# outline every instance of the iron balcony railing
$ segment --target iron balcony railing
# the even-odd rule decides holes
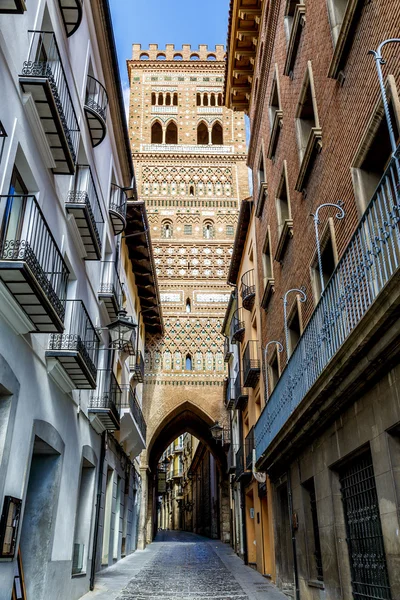
[[[248,398],[248,392],[247,388],[242,387],[241,378],[241,374],[242,373],[238,372],[235,381],[234,386],[235,408],[240,409],[244,408],[247,402]]]
[[[236,456],[234,450],[234,445],[232,444],[231,443],[228,449],[227,460],[227,467],[228,473],[234,473],[236,469]]]
[[[65,302],[69,271],[45,218],[34,196],[28,195],[9,195],[0,197],[0,261],[25,261],[35,277],[60,320],[64,321],[65,309]]]
[[[101,253],[104,224],[104,220],[97,191],[93,176],[89,165],[79,164],[77,166],[72,189],[69,191],[66,202],[85,205],[88,212],[92,229],[96,238],[97,244]]]
[[[240,445],[238,450],[236,453],[236,460],[235,458],[236,465],[235,476],[236,474],[236,479],[238,479],[243,475],[245,470],[244,459],[244,449],[242,445]]]
[[[224,361],[227,363],[232,355],[232,354],[229,337],[226,336],[224,339]]]
[[[96,79],[92,76],[88,75],[87,78],[86,92],[85,105],[96,113],[102,118],[105,123],[106,120],[107,109],[108,103],[108,96],[106,90],[102,84]]]
[[[235,383],[233,379],[229,377],[226,381],[225,403],[226,408],[229,409],[233,408],[235,400]]]
[[[112,414],[114,423],[120,423],[120,413],[122,397],[122,390],[112,370],[110,369],[97,369],[97,388],[91,395],[89,402],[89,410],[104,409],[109,410]]]
[[[272,393],[255,427],[256,451],[258,460],[268,447],[354,329],[360,322],[377,297],[399,268],[400,260],[400,233],[399,229],[400,217],[400,168],[399,159],[400,149],[398,149],[385,172],[343,255],[337,265],[286,367]]]
[[[47,78],[56,104],[59,116],[73,162],[76,163],[80,132],[77,119],[59,51],[59,50],[54,32],[44,31],[28,31],[32,34],[28,59],[24,63],[22,71],[22,76],[29,76]]]
[[[251,310],[254,304],[255,295],[256,287],[255,289],[254,268],[244,273],[241,279],[241,285],[240,292],[241,294],[243,307],[247,310]]]
[[[139,382],[139,383],[143,383],[144,379],[144,370],[145,366],[142,352],[138,350],[137,356],[130,356],[130,369],[132,373],[132,379]]]
[[[242,342],[245,330],[245,323],[243,311],[243,308],[238,308],[234,313],[232,317],[231,324],[231,335],[230,335],[232,343]]]
[[[147,426],[140,406],[136,394],[135,389],[129,386],[126,392],[127,392],[123,397],[121,403],[121,408],[129,408],[135,421],[142,436],[145,441],[146,437]]]
[[[254,445],[254,427],[252,427],[249,432],[245,439],[245,464],[246,470],[247,470],[251,471],[252,469],[253,453]]]
[[[109,207],[110,211],[114,211],[116,213],[124,220],[126,219],[127,205],[127,199],[125,191],[120,187],[116,184],[111,184],[110,201]]]
[[[67,300],[65,303],[66,308],[65,319],[65,333],[50,334],[48,345],[49,351],[59,351],[66,350],[75,351],[79,353],[93,379],[96,380],[99,346],[100,340],[97,332],[92,322],[84,304],[81,300]]]
[[[246,345],[246,347],[243,356],[243,383],[244,387],[250,387],[254,388],[258,381],[260,376],[260,362],[258,350],[258,340],[249,340]]]
[[[120,280],[115,261],[109,260],[111,261],[102,261],[102,277],[99,292],[99,294],[111,294],[115,299],[118,307],[122,307],[122,303],[123,289],[122,284]]]

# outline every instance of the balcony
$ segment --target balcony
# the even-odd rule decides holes
[[[251,473],[247,472],[245,466],[244,447],[241,445],[236,453],[235,460],[236,465],[235,470],[236,481],[241,481],[245,486],[251,478]]]
[[[143,356],[140,350],[137,355],[131,357],[130,362],[131,380],[136,381],[139,383],[143,383],[144,379],[144,361]]]
[[[91,170],[88,165],[79,165],[78,164],[72,189],[68,194],[65,205],[67,213],[73,216],[86,254],[86,260],[99,260],[101,257],[104,221],[96,188]]]
[[[325,289],[255,427],[256,453],[257,461],[266,459],[274,449],[287,447],[288,438],[293,449],[295,435],[304,436],[309,429],[316,426],[315,420],[331,418],[334,411],[338,411],[342,402],[371,381],[373,375],[384,362],[388,363],[389,350],[379,349],[379,359],[374,358],[376,340],[380,339],[383,345],[385,331],[392,330],[398,301],[400,256],[399,217],[400,194],[399,187],[399,148],[382,178],[348,245],[338,263]],[[314,406],[318,400],[318,411]]]
[[[86,92],[84,108],[93,148],[97,146],[104,140],[106,133],[106,117],[108,102],[108,98],[107,93],[103,85],[96,79],[90,75],[87,76]]]
[[[99,337],[83,303],[81,300],[68,300],[65,304],[66,308],[65,321],[65,332],[50,335],[45,359],[57,359],[73,383],[73,389],[96,389],[96,382],[99,342]]]
[[[24,0],[0,0],[0,14],[23,14],[26,10],[26,5]]]
[[[229,447],[228,451],[227,460],[227,470],[228,474],[231,474],[236,472],[236,457],[233,444],[232,443]]]
[[[53,174],[74,174],[75,168],[80,132],[68,85],[54,33],[38,31],[31,31],[31,39],[29,55],[23,66],[22,73],[19,78],[22,90],[27,94],[31,94],[45,134],[53,161]]]
[[[254,388],[257,384],[259,380],[260,374],[260,361],[258,357],[258,341],[250,340],[247,344],[243,356],[243,386],[248,387]]]
[[[246,470],[251,471],[252,471],[253,456],[254,442],[254,427],[252,427],[249,432],[245,439],[245,466]]]
[[[127,446],[126,450],[136,456],[142,450],[146,447],[146,436],[147,426],[139,403],[137,398],[135,389],[129,385],[124,386],[121,402],[121,413],[120,434],[119,436],[120,442],[125,442]]]
[[[255,295],[256,290],[255,286],[254,273],[254,268],[244,273],[241,279],[241,289],[242,305],[246,310],[251,311],[254,305]]]
[[[225,386],[226,390],[225,391],[225,407],[229,410],[233,408],[235,403],[235,390],[234,381],[231,377],[226,380]]]
[[[122,298],[123,292],[116,265],[114,261],[102,261],[102,273],[101,282],[98,294],[98,299],[104,302],[110,319],[112,321],[116,320],[119,309],[122,305]]]
[[[234,385],[235,409],[239,410],[243,410],[247,404],[248,398],[248,390],[241,385],[241,373],[239,372],[236,377]]]
[[[65,306],[64,304],[69,273],[68,268],[65,262],[42,212],[34,196],[24,195],[0,196],[0,277],[10,293],[28,317],[32,326],[28,325],[27,331],[37,331],[43,333],[62,332],[64,327]]]
[[[224,362],[228,363],[230,359],[233,354],[230,347],[230,342],[229,337],[225,336],[224,341]]]
[[[124,231],[127,224],[126,220],[127,202],[125,191],[116,184],[112,184],[111,189],[109,209],[109,213],[114,233],[114,235],[118,235]]]
[[[232,343],[242,342],[245,332],[245,324],[243,312],[243,308],[238,308],[234,313],[231,322],[231,339]]]
[[[97,374],[97,387],[96,391],[92,393],[88,407],[89,417],[96,431],[108,430],[112,431],[120,429],[120,409],[121,405],[122,391],[113,372],[109,369],[98,369]]]
[[[82,0],[58,0],[59,5],[67,37],[72,36],[77,30],[82,20]]]

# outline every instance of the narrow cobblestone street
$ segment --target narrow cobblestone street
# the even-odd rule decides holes
[[[196,535],[183,532],[163,531],[158,534],[154,542],[143,551],[138,551],[97,575],[95,591],[84,596],[81,600],[183,600],[285,600],[286,597],[257,572],[243,564],[228,545]]]

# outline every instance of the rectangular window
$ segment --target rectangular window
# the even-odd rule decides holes
[[[277,350],[275,350],[271,360],[268,365],[268,382],[269,394],[271,394],[275,388],[279,380],[280,376],[280,371],[279,356]]]
[[[261,301],[261,305],[266,311],[269,300],[274,289],[273,257],[271,253],[270,236],[270,230],[268,226],[267,233],[263,248],[262,257],[263,276],[264,288],[263,296]]]
[[[297,296],[292,310],[289,316],[287,324],[288,324],[288,341],[289,345],[287,350],[289,358],[292,354],[300,338],[302,331],[302,325],[300,309],[300,301],[298,296]]]
[[[284,22],[284,26],[287,42],[287,51],[284,69],[284,74],[292,77],[300,41],[301,34],[305,21],[305,4],[300,0],[287,0],[286,4]]]
[[[227,225],[226,228],[226,235],[229,236],[233,236],[234,234],[234,227],[231,225]]]
[[[334,243],[332,235],[334,231],[333,226],[333,221],[330,217],[328,227],[324,236],[323,234],[320,244],[321,248],[322,275],[324,290],[334,270],[337,263],[337,257],[336,246]],[[320,297],[322,292],[320,270],[317,253],[316,253],[311,269],[312,281],[315,303],[317,303]]]
[[[191,235],[192,233],[192,225],[184,225],[184,235]]]
[[[282,119],[283,115],[281,107],[280,95],[278,66],[276,63],[275,66],[274,75],[270,95],[268,113],[269,111],[270,129],[271,132],[267,155],[269,159],[273,160],[275,156],[277,146],[282,125]]]
[[[305,514],[305,528],[307,548],[307,552],[309,557],[310,575],[310,579],[316,581],[323,581],[323,573],[321,547],[319,531],[316,496],[315,489],[314,478],[312,478],[303,485],[304,510]]]
[[[288,240],[293,234],[293,223],[291,215],[291,211],[289,190],[287,168],[287,164],[284,160],[283,168],[275,199],[276,206],[278,233],[279,239],[276,251],[275,258],[277,261],[281,261],[283,257]]]
[[[327,6],[332,38],[334,46],[334,51],[328,73],[328,77],[344,79],[343,71],[354,40],[365,2],[358,0],[327,0]]]

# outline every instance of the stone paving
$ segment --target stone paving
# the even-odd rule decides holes
[[[95,591],[84,595],[81,600],[239,600],[287,600],[287,597],[280,592],[256,571],[244,565],[229,546],[220,542],[185,532],[164,531],[158,534],[154,542],[143,551],[138,551],[97,575]]]

